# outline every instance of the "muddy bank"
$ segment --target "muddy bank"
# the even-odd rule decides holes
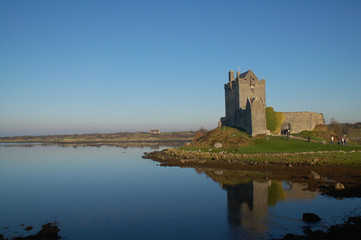
[[[318,190],[328,195],[335,197],[361,197],[361,168],[350,165],[336,164],[332,164],[328,161],[309,153],[305,154],[299,153],[254,154],[236,154],[221,152],[217,153],[193,151],[185,151],[177,149],[168,149],[161,151],[157,151],[149,153],[145,153],[143,157],[159,162],[161,166],[174,166],[204,169],[227,170],[255,171],[260,173],[255,178],[259,178],[302,183],[306,183],[310,191]],[[342,183],[345,189],[336,189],[335,184]],[[319,177],[310,176],[311,171],[316,173]],[[316,153],[317,156],[321,154],[323,153]],[[291,157],[297,158],[296,160]]]

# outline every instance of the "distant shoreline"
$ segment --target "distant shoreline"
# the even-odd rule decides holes
[[[157,134],[146,132],[125,132],[105,134],[96,133],[92,134],[53,135],[43,136],[27,136],[5,137],[0,137],[0,143],[20,143],[26,144],[33,143],[50,144],[73,145],[83,145],[87,144],[91,145],[95,145],[128,144],[161,144],[184,143],[192,142],[195,132],[191,131],[185,131],[181,132],[173,132],[155,133]]]
[[[157,140],[131,140],[111,141],[0,141],[0,143],[29,144],[65,144],[63,145],[70,144],[100,144],[98,143],[105,144],[126,143],[166,143],[181,142],[185,143],[192,142],[192,139],[161,139]]]
[[[174,139],[169,139],[167,140],[150,140],[146,141],[144,140],[116,141],[110,141],[106,142],[102,141],[98,141],[68,142],[0,142],[0,147],[32,147],[40,145],[41,146],[49,146],[70,147],[98,147],[102,146],[119,147],[123,148],[134,147],[140,148],[149,147],[152,149],[159,149],[162,147],[180,147],[188,143],[190,141],[184,139],[180,140]]]

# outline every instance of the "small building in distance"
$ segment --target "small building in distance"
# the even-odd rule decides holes
[[[152,129],[148,132],[151,134],[160,134],[160,132],[161,134],[160,129]]]
[[[229,71],[229,81],[224,85],[225,93],[225,104],[226,116],[221,118],[219,126],[225,126],[236,127],[242,129],[252,136],[260,134],[270,134],[270,132],[267,128],[266,109],[266,103],[265,88],[266,80],[264,79],[259,80],[253,72],[252,69],[243,73],[237,72],[235,77],[233,71]],[[312,131],[317,124],[324,124],[323,114],[312,112],[284,112],[280,128],[279,134],[288,132],[293,133],[297,133],[306,130]]]

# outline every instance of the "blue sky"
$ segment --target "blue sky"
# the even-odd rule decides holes
[[[159,128],[164,131],[198,129],[202,126],[209,129],[215,128],[220,117],[224,116],[224,88],[229,70],[236,71],[239,65],[241,72],[252,69],[258,77],[266,79],[266,96],[267,106],[272,106],[277,111],[314,111],[323,113],[328,122],[332,117],[341,122],[356,122],[361,120],[361,1],[269,1],[115,1],[68,0],[57,1],[37,0],[1,0],[0,8],[0,136],[70,133],[108,132],[147,130],[151,128]]]

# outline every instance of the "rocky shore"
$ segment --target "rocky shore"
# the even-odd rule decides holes
[[[295,182],[306,183],[309,190],[318,190],[326,194],[337,197],[361,197],[361,168],[346,164],[331,161],[333,155],[338,154],[346,154],[360,153],[361,151],[355,150],[349,152],[341,151],[326,151],[308,152],[286,153],[266,153],[244,154],[227,152],[197,151],[188,151],[180,149],[166,149],[162,151],[156,151],[149,153],[144,153],[144,157],[159,162],[161,166],[173,166],[197,168],[202,169],[254,171],[260,173],[258,176],[260,178]]]
[[[332,166],[329,161],[315,157],[315,156],[336,153],[347,154],[351,154],[356,152],[361,153],[361,150],[353,150],[348,152],[342,151],[313,151],[305,152],[283,153],[258,153],[248,154],[224,152],[200,151],[202,150],[192,151],[177,149],[166,149],[162,151],[157,151],[149,153],[145,153],[143,157],[161,161],[166,160],[170,161],[169,158],[172,158],[173,162],[178,162],[183,164],[188,162],[199,163],[205,163],[208,161],[214,161],[232,163],[238,163],[254,165],[282,165],[291,167],[292,165],[299,166]],[[298,156],[305,157],[300,161],[293,161],[292,158]],[[271,159],[273,158],[278,158],[273,161],[263,160],[266,159]],[[279,161],[281,157],[282,161]]]
[[[16,237],[10,238],[13,240],[57,240],[61,238],[58,233],[59,233],[60,230],[56,223],[48,223],[43,225],[41,230],[35,234],[23,237]],[[28,226],[24,229],[27,231],[29,231],[33,229],[33,227],[32,226]],[[0,234],[0,240],[6,240],[9,238],[2,236],[4,235]]]
[[[349,217],[343,224],[330,226],[327,231],[319,231],[321,230],[312,231],[311,229],[307,228],[304,229],[304,235],[297,235],[290,233],[278,240],[312,240],[341,239],[361,239],[361,216]]]

